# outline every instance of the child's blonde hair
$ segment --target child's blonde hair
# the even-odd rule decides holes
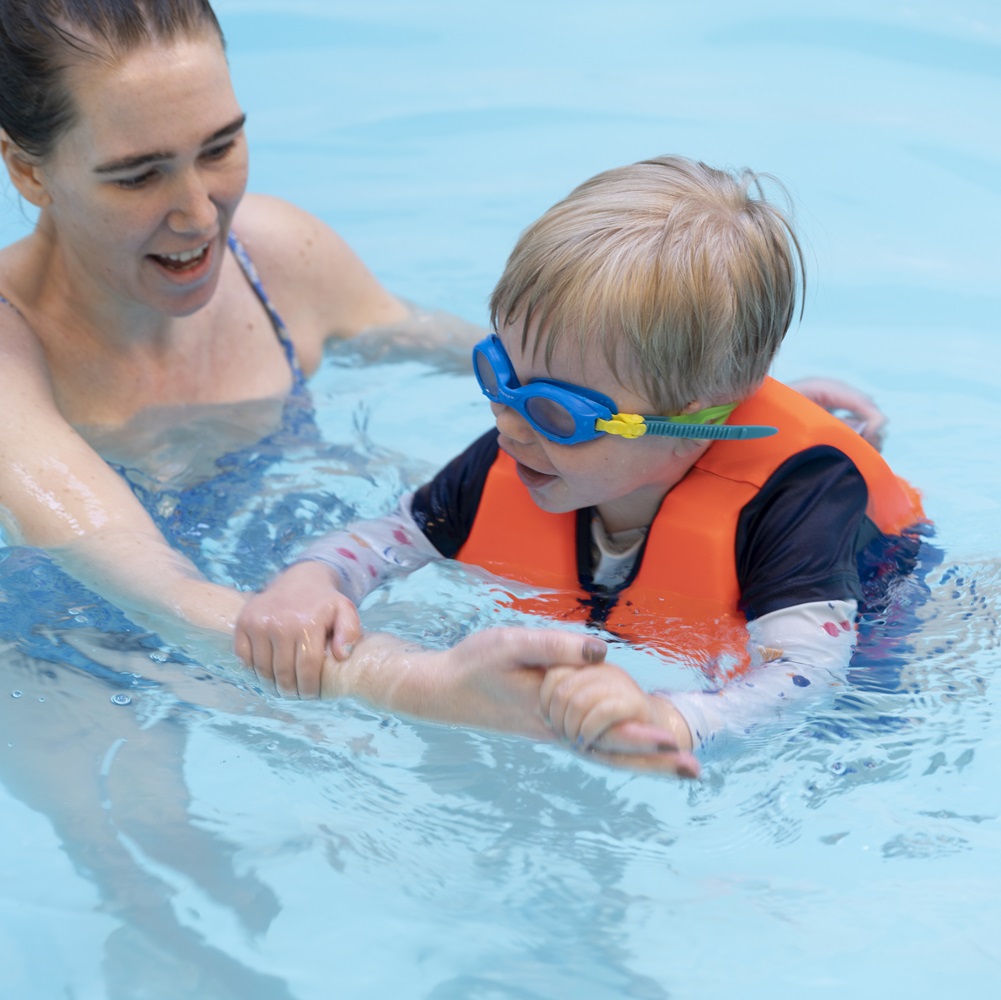
[[[548,364],[557,343],[569,337],[584,353],[598,344],[616,377],[636,379],[661,414],[679,413],[697,399],[708,404],[741,400],[761,383],[795,313],[797,288],[805,285],[802,250],[787,216],[764,198],[760,176],[748,170],[732,174],[683,157],[664,156],[601,173],[578,187],[523,232],[490,299],[493,328],[520,323],[525,347],[532,327]],[[625,357],[631,370],[619,372]]]

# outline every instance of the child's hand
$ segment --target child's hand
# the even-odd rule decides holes
[[[285,696],[309,699],[319,697],[322,668],[328,649],[337,660],[345,659],[362,633],[356,606],[339,591],[337,574],[321,562],[307,561],[294,565],[275,578],[263,592],[250,597],[237,619],[234,644],[237,655],[265,682],[274,683],[279,693]]]
[[[580,752],[592,754],[606,763],[630,768],[667,771],[681,777],[696,778],[701,770],[692,753],[692,738],[685,720],[668,700],[643,691],[625,671],[610,663],[582,668],[557,667],[547,671],[540,690],[540,707],[555,736]]]

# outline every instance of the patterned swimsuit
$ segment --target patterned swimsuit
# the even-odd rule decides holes
[[[213,459],[212,474],[188,485],[155,482],[142,470],[108,462],[127,483],[171,546],[185,554],[209,579],[243,588],[259,589],[306,539],[357,518],[357,510],[328,487],[317,488],[318,469],[340,468],[364,476],[364,463],[352,445],[326,441],[317,426],[312,400],[285,325],[264,290],[257,271],[237,237],[230,234],[229,247],[248,282],[270,318],[292,374],[292,387],[283,399],[281,417],[274,430],[258,440]],[[104,666],[83,653],[70,639],[77,630],[101,633],[110,649],[161,650],[159,639],[137,627],[118,608],[63,571],[43,548],[7,544],[0,532],[0,640],[27,657],[27,661],[71,666],[123,688],[157,687],[157,681]],[[15,304],[0,294],[0,302],[20,313]],[[224,420],[228,410],[223,403],[219,408]],[[175,649],[171,656],[184,660]]]
[[[227,243],[253,292],[265,310],[284,353],[292,378],[291,388],[283,400],[279,425],[255,444],[222,454],[214,461],[214,474],[204,481],[176,487],[150,480],[142,471],[109,461],[109,465],[126,481],[171,545],[185,553],[201,570],[218,579],[219,565],[215,562],[223,539],[235,520],[242,522],[242,541],[259,554],[260,572],[266,573],[276,537],[282,538],[290,534],[290,525],[281,526],[287,512],[295,508],[296,495],[277,502],[265,487],[264,474],[293,450],[300,451],[324,448],[316,423],[312,399],[285,324],[267,294],[255,266],[237,236],[231,233]],[[15,304],[0,293],[0,302],[22,315]],[[322,504],[332,510],[340,504],[333,496]]]

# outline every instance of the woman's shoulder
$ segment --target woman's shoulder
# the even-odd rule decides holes
[[[0,287],[0,396],[5,402],[5,411],[8,418],[2,438],[6,443],[8,428],[21,426],[21,422],[14,418],[16,411],[30,409],[37,414],[52,404],[52,373],[45,347],[35,331],[5,287]]]
[[[348,245],[332,228],[315,216],[290,202],[277,197],[259,194],[248,194],[244,198],[234,220],[233,229],[262,273],[271,273],[279,280],[297,281],[302,285],[307,284],[311,274],[321,268],[325,270],[336,263],[356,259]]]
[[[16,304],[21,288],[25,284],[26,278],[30,279],[28,244],[28,237],[0,248],[0,307],[0,322],[9,317],[11,308],[20,316]]]
[[[344,239],[321,219],[289,202],[273,196],[254,194],[245,197],[233,222],[233,231],[243,244],[260,275],[263,285],[287,323],[305,364],[305,354],[320,350],[326,338],[351,336],[366,327],[395,321],[406,315],[406,309],[384,289]]]
[[[249,239],[267,234],[279,242],[296,241],[313,229],[317,229],[323,225],[315,216],[283,198],[257,193],[247,193],[242,200],[234,219],[234,229],[243,237]]]
[[[19,243],[0,249],[0,353],[8,363],[15,359],[37,366],[44,366],[44,352],[40,341],[19,304],[22,283],[23,248]]]

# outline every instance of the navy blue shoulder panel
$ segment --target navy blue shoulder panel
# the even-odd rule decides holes
[[[823,445],[809,448],[788,459],[773,473],[756,496],[743,508],[738,523],[735,550],[741,609],[750,620],[796,604],[835,599],[862,599],[858,558],[878,531],[866,515],[868,491],[864,478],[849,457],[834,447]]]
[[[498,431],[494,428],[482,436],[460,455],[451,461],[414,494],[412,509],[413,517],[427,538],[444,557],[452,558],[456,556],[470,535],[488,474],[498,454]]]

